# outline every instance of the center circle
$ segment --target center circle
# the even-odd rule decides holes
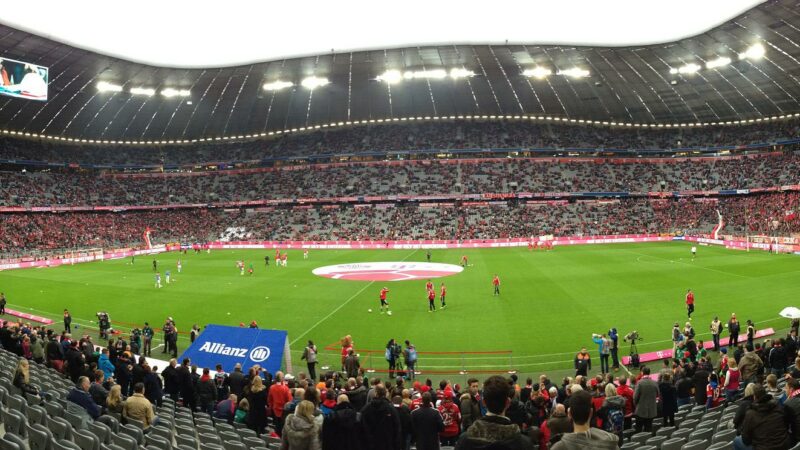
[[[438,278],[454,275],[463,271],[463,267],[451,264],[415,262],[362,262],[356,263],[333,265],[316,268],[311,272],[315,275],[328,278],[361,281],[401,281]]]

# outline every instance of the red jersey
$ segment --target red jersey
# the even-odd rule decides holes
[[[689,292],[686,296],[686,304],[689,305],[693,305],[694,303],[694,296],[693,292]]]
[[[386,300],[387,294],[389,290],[385,288],[382,288],[380,292],[380,300]]]
[[[496,286],[498,286],[500,283],[499,277],[495,276],[493,279],[492,284]]]
[[[276,250],[275,257],[276,260],[280,259],[280,252],[277,248]]]
[[[441,286],[441,288],[440,293],[443,298],[446,294],[446,288],[445,286]]]
[[[288,256],[288,254],[283,254],[281,258],[283,260],[281,261],[286,261]]]
[[[435,299],[435,291],[433,290],[429,290],[428,293],[428,298],[431,302],[432,301]]]
[[[444,425],[444,429],[439,435],[443,437],[454,437],[459,435],[460,430],[461,414],[457,405],[451,401],[443,402],[439,405],[438,410],[442,417]]]
[[[433,285],[432,282],[427,282],[426,285],[426,290],[429,291],[433,289]]]

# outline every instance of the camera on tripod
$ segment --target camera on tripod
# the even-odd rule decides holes
[[[634,343],[639,340],[642,340],[637,330],[633,330],[633,331],[624,336],[623,339],[625,342],[629,342]]]
[[[100,331],[100,338],[105,339],[109,339],[109,334],[114,331],[111,328],[110,317],[108,313],[103,311],[95,313],[98,319],[98,327]]]

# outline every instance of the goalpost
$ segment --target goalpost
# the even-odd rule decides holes
[[[95,247],[82,249],[79,248],[71,250],[68,255],[68,259],[71,265],[76,264],[74,262],[103,260],[104,249],[101,247]]]

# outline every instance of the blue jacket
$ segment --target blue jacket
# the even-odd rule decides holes
[[[67,400],[84,408],[93,419],[97,419],[100,415],[100,409],[88,393],[79,388],[74,388],[68,393]]]
[[[598,344],[598,353],[601,355],[605,354],[609,354],[610,347],[610,344],[605,353],[603,350],[604,344],[604,339],[600,336],[593,336],[592,341],[596,344]]]
[[[108,379],[114,376],[115,366],[111,362],[108,356],[104,354],[101,354],[98,361],[98,368],[103,371],[105,378]]]

